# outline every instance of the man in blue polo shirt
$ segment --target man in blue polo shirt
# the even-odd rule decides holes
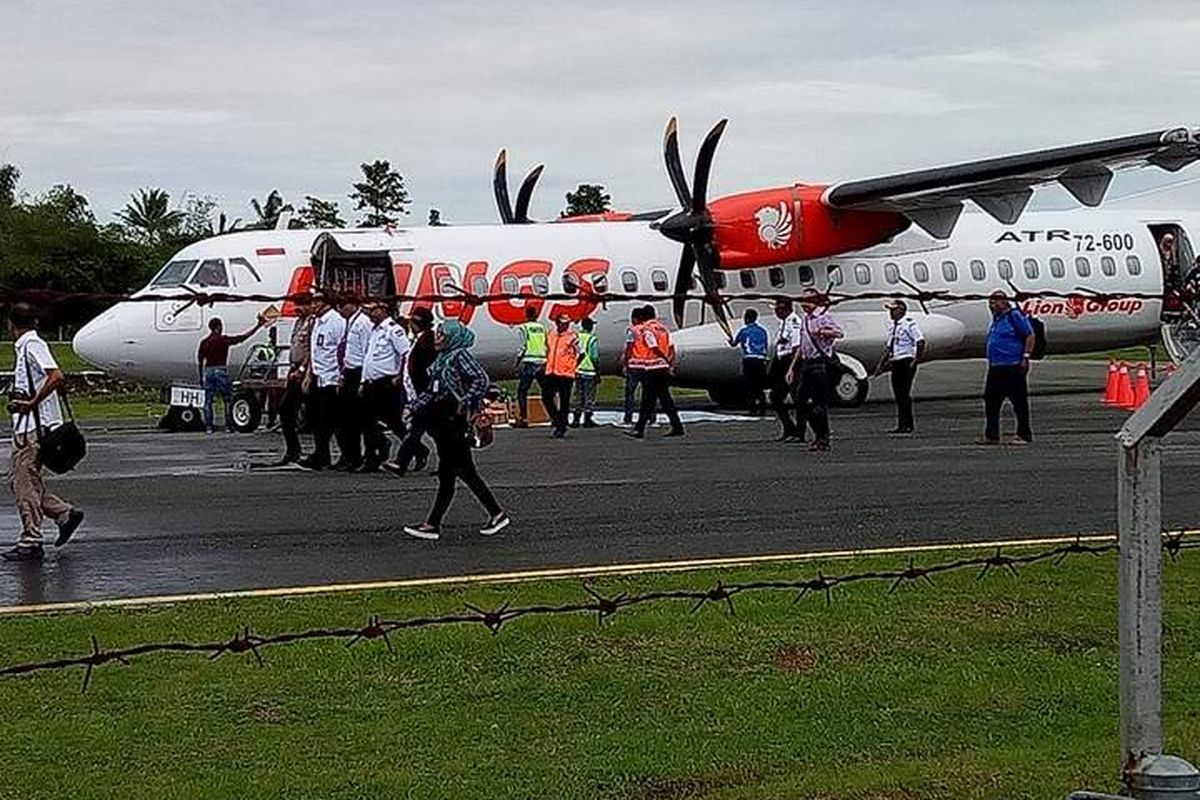
[[[1028,401],[1027,376],[1029,361],[1035,342],[1035,335],[1032,326],[1024,314],[1010,302],[1004,292],[998,290],[991,294],[988,301],[992,319],[986,342],[988,365],[984,396],[986,424],[984,444],[992,445],[1000,443],[999,413],[1005,398],[1011,402],[1017,422],[1017,431],[1014,443],[1026,444],[1032,441]]]
[[[768,334],[765,328],[758,324],[758,312],[752,308],[745,311],[743,317],[744,325],[730,341],[730,346],[739,346],[742,351],[743,374],[748,397],[748,409],[753,416],[761,416],[767,407],[764,393],[767,377],[767,362]]]

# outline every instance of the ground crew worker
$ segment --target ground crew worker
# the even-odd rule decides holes
[[[805,442],[805,429],[797,425],[787,407],[788,400],[795,402],[795,389],[787,380],[801,336],[802,323],[790,298],[781,298],[775,302],[774,313],[780,322],[776,338],[775,355],[768,372],[768,381],[771,406],[782,424],[782,429],[777,441]]]
[[[225,427],[230,433],[234,430],[232,417],[233,389],[227,366],[229,351],[231,347],[248,339],[264,326],[265,319],[260,315],[255,326],[242,334],[231,336],[223,335],[223,320],[213,317],[209,323],[210,334],[201,341],[197,354],[199,374],[204,391],[204,420],[207,433],[214,433],[213,405],[216,395],[220,395],[224,404]]]
[[[363,462],[358,471],[364,473],[377,472],[390,455],[390,446],[384,427],[403,439],[404,425],[402,419],[403,388],[402,369],[411,345],[401,325],[392,318],[385,303],[374,303],[366,308],[373,327],[367,345],[362,374],[362,395],[366,421],[364,436],[365,450]]]
[[[907,305],[902,299],[896,299],[884,305],[892,320],[888,333],[881,369],[890,367],[892,387],[897,410],[897,426],[891,434],[909,434],[914,432],[913,406],[911,392],[918,364],[925,357],[926,341],[918,325],[907,313]]]
[[[839,366],[834,349],[834,342],[845,335],[836,320],[828,312],[821,296],[815,289],[808,288],[802,293],[800,302],[803,313],[801,333],[787,378],[789,384],[797,387],[796,400],[797,425],[802,437],[806,425],[812,425],[814,440],[809,449],[815,451],[828,451],[830,447],[830,430],[827,408],[832,393],[831,386]]]
[[[656,412],[656,404],[661,406],[670,421],[671,429],[664,436],[671,437],[684,436],[684,429],[669,390],[670,375],[673,368],[675,355],[668,331],[657,318],[653,306],[648,305],[641,308],[641,321],[634,329],[634,339],[631,349],[630,365],[642,370],[642,399],[638,418],[634,428],[624,434],[637,438],[643,438],[645,430]]]
[[[743,318],[744,325],[730,341],[730,345],[740,347],[742,351],[743,377],[748,398],[748,410],[751,415],[762,416],[766,406],[764,391],[767,379],[767,366],[768,335],[765,328],[758,324],[758,313],[754,308],[745,309]]]
[[[305,396],[302,387],[309,370],[310,350],[310,341],[313,324],[311,296],[299,295],[293,300],[296,316],[289,343],[289,365],[284,392],[279,408],[280,425],[285,443],[285,453],[277,465],[280,466],[299,461],[303,455],[297,425],[299,411]]]
[[[338,402],[338,388],[341,377],[341,347],[346,334],[346,320],[324,295],[317,294],[314,304],[314,319],[310,342],[309,369],[302,384],[309,401],[308,410],[314,441],[314,452],[296,463],[303,468],[317,470],[328,468],[331,463],[330,442],[333,436]]]
[[[338,423],[336,427],[341,454],[333,469],[343,471],[354,471],[362,465],[362,443],[365,417],[360,394],[363,366],[367,344],[374,326],[356,297],[346,296],[340,305],[340,312],[346,321],[343,349],[342,371],[337,410]]]
[[[573,419],[570,427],[579,427],[582,419],[582,427],[587,428],[597,427],[593,419],[594,406],[600,377],[597,372],[599,361],[599,352],[598,339],[594,332],[595,323],[590,317],[586,317],[580,322],[581,330],[578,334],[582,358],[579,364],[573,403]]]
[[[1026,444],[1032,441],[1027,383],[1029,363],[1035,342],[1035,334],[1026,316],[1011,304],[1004,292],[997,290],[990,295],[988,303],[993,318],[987,335],[986,348],[988,363],[984,394],[985,408],[985,436],[981,444],[992,445],[1000,443],[999,414],[1005,398],[1011,402],[1017,423],[1015,443]]]
[[[553,425],[553,437],[562,439],[567,431],[570,399],[579,364],[584,358],[578,335],[571,329],[569,315],[562,313],[554,320],[555,326],[547,335],[545,371],[542,399]]]
[[[643,374],[641,369],[634,367],[630,364],[632,349],[635,337],[635,329],[644,321],[641,308],[634,308],[631,312],[629,326],[626,330],[625,344],[622,356],[622,367],[625,377],[623,412],[623,424],[631,427],[634,423],[634,414],[637,409],[638,391]]]
[[[26,303],[17,303],[11,309],[9,319],[10,330],[14,336],[16,356],[13,375],[13,386],[9,409],[13,416],[12,452],[10,474],[10,488],[14,494],[21,521],[21,531],[16,546],[0,555],[8,562],[40,562],[44,556],[42,526],[45,515],[51,517],[59,526],[55,547],[65,545],[83,520],[83,512],[56,496],[46,492],[39,457],[39,436],[63,424],[63,419],[57,392],[65,379],[46,343],[36,332],[37,312]]]
[[[537,320],[539,308],[532,306],[525,306],[526,321],[517,327],[522,340],[522,346],[518,357],[519,375],[517,396],[518,406],[518,418],[513,423],[513,427],[528,427],[528,397],[529,391],[535,381],[540,385],[544,396],[546,390],[544,380],[547,349],[546,343],[547,333],[545,326]]]

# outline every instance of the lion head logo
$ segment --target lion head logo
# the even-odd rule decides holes
[[[793,224],[792,215],[785,201],[781,201],[777,207],[771,206],[766,206],[758,210],[755,214],[755,218],[758,224],[758,236],[770,249],[777,249],[785,246],[792,235]]]

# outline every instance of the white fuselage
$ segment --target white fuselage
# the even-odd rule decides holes
[[[211,238],[185,247],[141,294],[166,295],[166,300],[118,303],[87,324],[74,339],[75,352],[98,367],[123,378],[160,383],[195,380],[197,347],[212,317],[221,317],[228,334],[249,329],[267,301],[218,302],[207,306],[188,301],[204,262],[221,261],[221,270],[207,272],[226,282],[201,289],[225,294],[279,296],[297,290],[304,269],[312,270],[312,247],[319,234],[331,235],[344,253],[385,254],[391,270],[387,292],[451,295],[459,285],[475,295],[530,290],[533,299],[494,300],[474,308],[452,299],[432,302],[437,316],[458,316],[465,308],[476,337],[475,351],[495,378],[511,377],[520,342],[512,326],[522,318],[525,303],[538,305],[542,320],[559,311],[593,317],[601,346],[603,372],[616,371],[633,303],[621,301],[592,309],[583,299],[543,300],[535,295],[568,291],[581,282],[607,292],[656,295],[659,315],[667,321],[680,247],[641,222],[621,222],[332,231],[296,230],[245,231]],[[841,351],[870,368],[881,352],[887,320],[879,294],[945,291],[948,295],[979,295],[1010,287],[1001,272],[1011,265],[1011,282],[1022,292],[1142,294],[1152,299],[1096,300],[1029,300],[1024,305],[1045,321],[1050,352],[1064,353],[1113,348],[1153,341],[1159,333],[1164,278],[1151,225],[1175,225],[1184,234],[1200,222],[1200,216],[1121,211],[1028,212],[1016,226],[1006,226],[981,213],[963,215],[951,240],[937,241],[914,227],[888,243],[827,260],[724,273],[724,294],[738,317],[749,306],[757,307],[767,328],[775,327],[768,300],[745,298],[747,294],[797,294],[808,286],[849,297],[835,307],[847,334]],[[946,299],[927,302],[928,315],[912,300],[909,311],[929,336],[931,359],[982,356],[990,315],[985,301]],[[692,300],[676,343],[681,353],[677,379],[692,386],[731,381],[739,375],[739,355],[728,347],[709,310]],[[230,365],[239,365],[249,347],[268,338],[265,330],[232,351]],[[276,335],[286,344],[293,320],[282,318]]]

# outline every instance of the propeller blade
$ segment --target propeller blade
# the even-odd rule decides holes
[[[502,223],[511,225],[514,221],[514,216],[508,192],[506,165],[507,159],[506,150],[502,149],[498,155],[494,168],[493,190]]]
[[[691,247],[686,245],[682,249],[681,257],[674,286],[673,309],[674,319],[677,327],[682,328],[684,324],[684,316],[687,300],[686,296],[689,290],[695,262],[695,257]]]
[[[721,119],[710,131],[702,144],[698,154],[694,173],[692,202],[690,207],[694,213],[699,214],[706,212],[706,196],[711,166],[717,145],[728,122],[728,119]]]
[[[691,195],[689,191],[679,152],[677,128],[677,119],[673,117],[669,120],[664,139],[664,154],[669,177],[681,206],[686,209],[692,206]]]
[[[729,339],[733,334],[725,302],[722,298],[717,283],[717,272],[719,268],[719,255],[714,245],[710,242],[692,244],[695,251],[699,275],[706,294],[705,302],[711,306],[721,328]]]
[[[525,178],[518,191],[514,215],[514,221],[519,224],[528,224],[532,222],[528,216],[528,210],[534,188],[544,169],[544,165],[537,165]]]

